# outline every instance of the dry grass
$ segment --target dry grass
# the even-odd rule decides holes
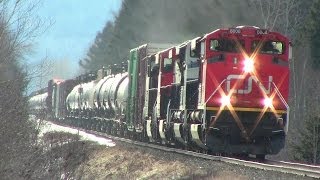
[[[50,133],[45,135],[43,139],[49,144],[44,143],[45,147],[49,145],[44,152],[39,154],[31,165],[33,166],[29,173],[32,174],[30,179],[61,179],[61,177],[68,179],[79,179],[90,180],[95,179],[99,180],[106,179],[203,179],[234,180],[257,179],[300,179],[302,178],[279,173],[247,168],[240,166],[232,165],[220,162],[211,161],[174,154],[152,149],[137,147],[137,146],[120,143],[113,147],[102,146],[86,141],[79,141],[77,137],[62,133]]]
[[[136,149],[132,147],[124,147],[117,145],[117,146],[95,151],[89,156],[89,160],[78,168],[76,174],[83,179],[231,179],[238,180],[249,179],[231,172],[223,172],[216,174],[211,174],[208,170],[201,167],[198,167],[193,164],[172,158],[168,160],[168,159],[156,156],[141,149]]]

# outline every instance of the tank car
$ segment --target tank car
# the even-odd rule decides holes
[[[34,94],[29,100],[29,105],[31,113],[37,117],[43,119],[47,113],[47,109],[48,109],[46,102],[47,96],[48,98],[48,93],[46,92],[39,94]]]
[[[123,118],[126,106],[128,87],[128,80],[126,72],[115,71],[111,71],[111,68],[105,70],[103,69],[98,72],[98,78],[85,78],[88,80],[86,82],[80,81],[78,85],[74,86],[70,93],[66,99],[69,113],[68,118],[71,118],[74,124],[87,128],[91,129],[100,130],[112,129],[111,127],[120,127],[119,119]],[[116,70],[115,66],[112,67]]]

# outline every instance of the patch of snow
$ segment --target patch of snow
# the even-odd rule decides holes
[[[107,146],[112,147],[116,145],[112,140],[100,137],[98,137],[92,134],[87,133],[83,131],[76,129],[62,126],[46,121],[44,121],[39,134],[40,137],[44,135],[45,133],[54,131],[63,132],[67,132],[73,134],[78,134],[81,138],[81,140],[87,140],[95,142],[99,144],[99,145],[103,145]]]

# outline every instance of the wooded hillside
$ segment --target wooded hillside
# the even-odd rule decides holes
[[[241,24],[254,24],[261,25],[257,17],[257,13],[253,4],[246,0],[241,3],[236,0],[223,1],[221,0],[205,0],[200,2],[191,0],[160,0],[151,0],[147,1],[139,0],[136,1],[124,0],[121,9],[114,22],[107,22],[103,30],[97,34],[95,41],[89,50],[86,57],[79,62],[81,66],[88,70],[96,70],[106,64],[113,63],[117,63],[128,60],[128,50],[142,44],[150,42],[159,43],[180,43],[184,41],[211,31],[220,27],[235,26]],[[245,11],[240,11],[248,8],[253,10],[249,14]]]

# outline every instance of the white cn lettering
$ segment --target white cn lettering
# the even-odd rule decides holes
[[[227,90],[228,94],[231,90],[233,91],[230,93],[241,94],[248,94],[252,92],[252,82],[254,81],[258,86],[261,90],[267,94],[270,94],[271,92],[271,84],[273,80],[273,77],[271,76],[269,76],[268,80],[268,84],[266,88],[255,76],[250,76],[247,81],[247,87],[244,89],[232,89],[231,87],[231,81],[236,80],[241,80],[245,79],[245,76],[243,75],[229,75],[227,78]]]

